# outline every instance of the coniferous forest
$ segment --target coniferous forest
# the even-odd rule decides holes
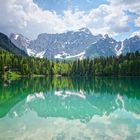
[[[2,50],[0,50],[0,76],[3,77],[6,73],[10,73],[14,72],[18,74],[23,76],[42,75],[48,76],[51,75],[75,76],[140,76],[140,54],[138,51],[134,53],[128,53],[125,55],[121,55],[117,57],[113,56],[107,57],[102,57],[91,59],[87,59],[71,61],[57,61],[59,60],[54,61],[50,61],[46,59],[35,58],[33,57],[21,56],[15,55],[6,51]]]

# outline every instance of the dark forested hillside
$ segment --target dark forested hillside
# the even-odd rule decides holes
[[[16,47],[6,35],[2,33],[0,33],[0,49],[1,49],[5,50],[14,54],[25,56],[27,56],[27,54],[23,51]]]
[[[136,76],[140,75],[140,54],[139,52],[131,53],[127,53],[125,56],[121,55],[118,57],[112,57],[114,56],[108,57],[102,57],[91,60],[91,59],[78,60],[74,61],[64,62],[66,61],[61,62],[57,61],[56,62],[47,60],[46,59],[42,59],[31,57],[24,57],[15,55],[3,50],[0,50],[0,72],[1,76],[8,72],[15,72],[21,75],[26,75],[30,76],[35,74],[36,75],[55,75],[84,76],[96,76],[94,75],[103,76],[113,76],[111,75],[120,76],[118,75],[125,76]]]
[[[93,60],[87,59],[80,61],[80,60],[73,62],[71,73],[71,74],[84,75],[94,75],[109,76],[113,75],[118,76],[116,75],[127,76],[135,76],[140,75],[140,54],[138,51],[134,53],[127,53],[125,56],[121,55],[118,57],[111,56],[109,57],[104,57],[96,58]]]
[[[64,63],[60,62],[52,62],[45,59],[41,59],[32,57],[24,57],[12,54],[6,51],[0,50],[0,71],[2,76],[6,71],[12,72],[14,71],[20,73],[22,75],[34,75],[32,74],[41,75],[49,75],[64,74],[68,74],[70,70],[71,69],[68,69],[69,64]]]

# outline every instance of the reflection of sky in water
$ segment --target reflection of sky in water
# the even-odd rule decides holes
[[[81,89],[79,92],[61,91],[56,91],[54,95],[48,96],[42,92],[37,93],[28,95],[25,100],[22,101],[15,105],[5,117],[0,119],[0,139],[7,140],[11,139],[18,140],[71,140],[95,140],[126,140],[124,139],[130,140],[134,139],[138,140],[140,137],[140,115],[135,112],[133,112],[129,105],[131,103],[137,102],[137,100],[133,99],[130,100],[126,97],[120,95],[104,96],[99,96],[101,97],[86,95]],[[110,110],[109,106],[112,106],[113,110]],[[104,104],[106,101],[106,105]]]
[[[114,139],[112,140],[136,139],[138,140],[140,137],[140,115],[130,112],[128,112],[122,109],[119,109],[112,113],[108,116],[104,115],[102,116],[94,115],[90,121],[85,123],[81,121],[78,119],[71,120],[64,118],[54,118],[50,117],[46,119],[38,117],[35,113],[31,112],[26,114],[19,118],[15,119],[8,119],[8,117],[4,118],[0,121],[0,130],[1,134],[0,137],[1,139],[6,137],[7,139],[22,140],[45,140],[43,139],[50,140],[71,140],[75,139],[75,140],[79,139],[84,140],[94,140],[92,139],[101,140],[105,139],[110,140]],[[7,123],[8,125],[4,124]]]
[[[40,79],[25,79],[13,82],[5,88],[0,82],[0,140],[140,140],[140,89],[139,87],[140,83],[140,79],[138,78],[117,79],[102,78],[90,80],[85,79],[77,81],[70,79],[57,78],[53,80],[47,79]]]

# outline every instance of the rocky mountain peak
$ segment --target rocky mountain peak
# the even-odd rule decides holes
[[[49,33],[42,33],[38,35],[37,39],[33,40],[29,40],[29,39],[20,34],[13,34],[13,32],[10,36],[10,39],[16,46],[22,50],[24,50],[28,55],[42,58],[55,59],[69,59],[90,57],[109,56],[114,55],[112,56],[117,56],[121,54],[126,54],[124,53],[140,50],[140,38],[139,36],[135,36],[123,41],[119,42],[112,38],[108,35],[107,34],[103,35],[101,34],[97,35],[93,35],[89,29],[85,27],[83,28],[82,28],[77,31],[70,31],[63,33],[47,34]]]
[[[82,32],[83,32],[87,34],[92,34],[90,30],[88,28],[84,27],[82,28],[81,28],[77,31]]]

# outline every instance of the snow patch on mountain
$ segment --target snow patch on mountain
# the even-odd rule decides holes
[[[35,50],[27,48],[27,53],[30,57],[31,56],[39,58],[43,58],[46,51],[44,51],[37,53]]]
[[[55,55],[55,59],[69,59],[76,58],[83,59],[85,54],[85,51],[78,54],[74,55],[72,55],[68,54],[64,52],[61,54],[59,54]]]
[[[39,58],[43,58],[46,51],[42,51],[42,52],[36,54],[35,56]]]
[[[27,48],[26,47],[27,53],[29,56],[35,56],[36,52],[34,50]]]
[[[120,49],[117,49],[118,45],[116,45],[115,49],[116,53],[117,57],[118,55],[119,57],[120,53],[121,55],[124,48],[124,42],[121,42],[121,46]]]
[[[17,36],[16,34],[14,39],[17,40],[18,36],[19,37],[18,33]]]
[[[126,54],[127,52],[131,52],[140,51],[140,38],[137,36],[132,37],[123,41],[117,41],[106,34],[104,35],[98,34],[100,35],[93,35],[88,28],[82,28],[77,31],[69,31],[65,33],[55,34],[42,33],[38,35],[37,39],[33,40],[31,40],[27,38],[20,34],[16,34],[12,33],[9,38],[17,47],[25,52],[30,56],[32,56],[42,58],[47,58],[52,60],[55,59],[66,59],[77,58],[81,59],[89,57],[110,56],[118,56],[121,54]]]
[[[58,54],[53,57],[56,59],[63,59],[67,57],[68,56],[70,55],[68,54],[63,51],[61,54]]]

